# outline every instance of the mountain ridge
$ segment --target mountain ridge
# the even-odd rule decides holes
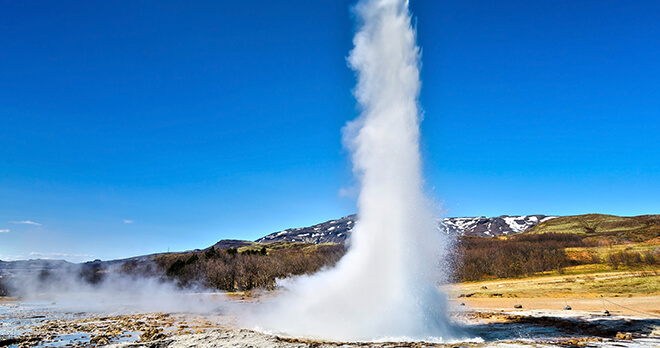
[[[447,234],[486,237],[492,237],[524,232],[539,223],[547,221],[557,216],[535,215],[526,215],[518,216],[504,215],[496,217],[452,217],[439,219],[438,224],[439,230]],[[272,233],[256,240],[257,243],[290,242],[319,244],[326,243],[343,243],[347,240],[356,221],[358,215],[354,214],[337,219],[328,221],[307,227],[297,228],[292,228]]]

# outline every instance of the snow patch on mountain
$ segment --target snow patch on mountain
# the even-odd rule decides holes
[[[554,216],[537,215],[511,216],[506,215],[497,217],[456,217],[439,219],[438,224],[440,231],[448,234],[487,237],[499,236],[523,232],[539,223],[556,217]],[[337,220],[332,220],[308,227],[300,228],[293,228],[273,233],[261,238],[255,241],[261,243],[288,242],[311,243],[315,244],[328,243],[343,243],[349,237],[357,215],[350,215]]]

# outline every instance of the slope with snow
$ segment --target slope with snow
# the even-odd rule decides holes
[[[294,242],[320,244],[323,243],[344,243],[349,235],[355,221],[357,215],[350,215],[337,220],[332,220],[319,224],[308,227],[287,229],[283,231],[272,233],[255,241],[261,243],[284,242]]]
[[[521,233],[537,224],[555,217],[542,215],[526,215],[524,216],[475,217],[446,218],[439,220],[439,229],[448,234],[487,237],[500,236],[515,233]],[[344,243],[350,233],[356,219],[356,215],[350,215],[337,220],[332,220],[308,227],[287,229],[283,231],[272,233],[255,241],[261,243],[284,242],[318,243]]]

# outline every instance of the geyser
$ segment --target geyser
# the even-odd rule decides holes
[[[354,38],[354,47],[348,59],[358,78],[355,94],[362,114],[344,128],[345,145],[351,151],[355,174],[360,183],[358,221],[353,230],[348,252],[335,267],[316,274],[287,280],[281,283],[286,290],[270,302],[251,320],[263,329],[285,334],[336,340],[378,340],[389,339],[436,340],[445,339],[451,334],[445,313],[446,300],[436,287],[444,278],[441,266],[446,244],[439,232],[429,201],[424,194],[419,146],[420,112],[418,106],[420,53],[406,0],[362,0],[354,7],[359,19],[359,29]]]

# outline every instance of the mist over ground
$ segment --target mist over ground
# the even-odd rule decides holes
[[[5,274],[2,278],[2,286],[7,290],[7,294],[26,302],[51,302],[61,309],[88,312],[123,313],[148,312],[177,312],[204,313],[218,309],[224,300],[220,293],[203,286],[201,282],[182,287],[173,279],[157,273],[127,272],[124,263],[107,264],[103,265],[99,262],[79,264],[45,260],[29,260],[30,269],[20,268],[13,270],[5,268]],[[157,266],[149,261],[145,261],[149,269],[157,270]]]

